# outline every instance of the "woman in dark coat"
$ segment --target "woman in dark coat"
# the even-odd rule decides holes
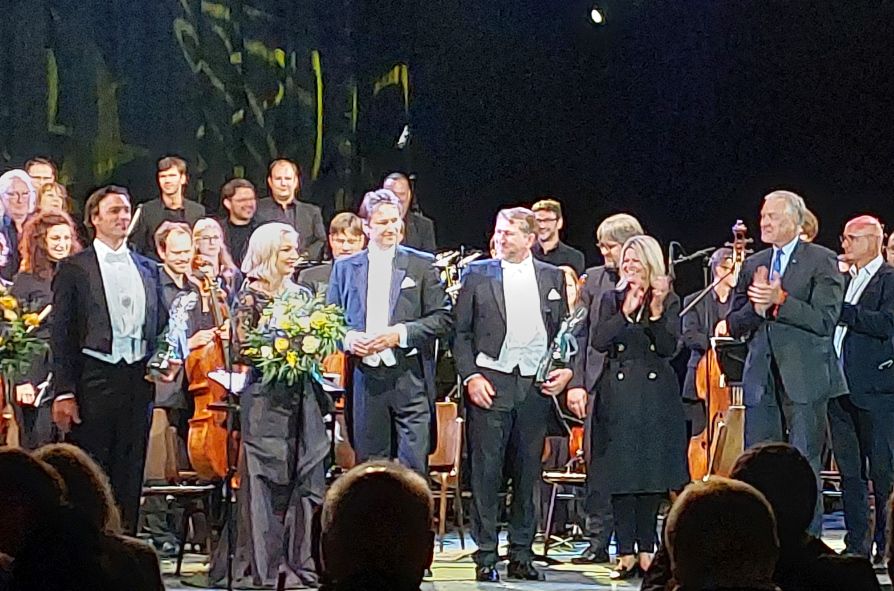
[[[20,271],[15,275],[10,293],[18,299],[22,309],[38,313],[53,301],[51,282],[58,261],[81,250],[74,222],[65,212],[45,212],[35,216],[24,225],[19,247],[21,260]],[[16,376],[15,398],[17,403],[14,408],[20,429],[20,444],[27,449],[34,449],[52,440],[52,423],[49,399],[44,393],[49,386],[50,350],[37,357],[23,374]],[[52,315],[48,315],[35,334],[48,342]]]
[[[687,482],[685,420],[677,377],[669,362],[677,352],[680,303],[678,297],[671,292],[660,247],[652,236],[636,236],[626,241],[621,253],[621,279],[618,289],[604,293],[593,346],[606,354],[606,366],[597,385],[592,437],[593,471],[611,495],[618,549],[619,562],[612,574],[613,579],[627,578],[647,569],[658,541],[656,530],[658,511],[669,490],[680,488]]]

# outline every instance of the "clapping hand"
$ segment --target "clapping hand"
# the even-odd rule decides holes
[[[670,278],[667,276],[658,276],[653,279],[651,283],[650,314],[650,318],[658,318],[664,313],[664,304],[670,291]]]

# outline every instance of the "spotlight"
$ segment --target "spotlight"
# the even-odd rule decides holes
[[[593,23],[597,25],[601,25],[605,23],[605,16],[603,11],[598,5],[594,4],[590,11],[590,19]]]

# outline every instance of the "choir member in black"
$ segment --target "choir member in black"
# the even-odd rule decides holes
[[[14,277],[11,294],[17,298],[24,310],[39,312],[52,303],[53,296],[51,286],[52,277],[58,261],[82,249],[76,237],[73,222],[65,213],[42,213],[30,219],[25,225],[20,246],[21,264],[20,272]],[[20,429],[20,440],[22,447],[33,450],[53,439],[49,392],[51,356],[48,350],[33,361],[25,374],[16,377],[15,396],[17,403],[14,408]],[[43,321],[36,334],[42,339],[49,342],[52,314]]]
[[[230,180],[224,184],[221,190],[221,202],[227,214],[220,219],[220,224],[223,230],[225,243],[236,265],[240,266],[245,255],[250,237],[259,224],[255,219],[255,214],[257,210],[257,201],[256,190],[253,184],[246,179],[238,178]]]
[[[366,241],[366,237],[363,231],[362,220],[356,215],[350,212],[343,212],[334,216],[329,226],[328,244],[333,261],[355,254],[364,248]],[[316,293],[325,295],[327,291],[333,263],[328,261],[303,270],[298,275],[297,282]]]
[[[44,157],[35,157],[28,160],[25,164],[24,169],[31,179],[36,190],[38,190],[45,185],[57,183],[58,172],[56,164],[49,159]]]
[[[542,581],[542,575],[534,567],[532,545],[535,533],[534,488],[540,477],[540,465],[548,419],[554,411],[549,397],[559,394],[570,380],[572,371],[566,368],[553,370],[539,388],[533,383],[538,367],[567,312],[565,277],[560,269],[532,258],[531,251],[535,238],[534,213],[524,207],[501,210],[496,220],[494,245],[498,259],[473,262],[467,269],[455,308],[456,326],[455,358],[458,372],[467,391],[467,428],[472,494],[472,534],[478,548],[474,555],[477,581],[498,582],[497,563],[498,526],[501,512],[499,494],[505,467],[512,480],[513,493],[509,516],[509,578]]]
[[[403,214],[404,226],[402,243],[412,248],[423,251],[433,253],[437,250],[434,222],[422,213],[414,197],[411,183],[407,176],[398,172],[387,175],[382,188],[392,191],[400,201]],[[361,217],[366,217],[361,211]]]
[[[592,345],[606,354],[606,366],[597,384],[591,446],[593,474],[603,480],[603,487],[611,496],[619,560],[611,575],[613,579],[625,579],[648,568],[658,541],[656,531],[658,510],[670,490],[681,488],[687,482],[685,421],[678,382],[670,361],[676,355],[679,332],[680,299],[671,291],[660,246],[653,237],[637,236],[626,241],[621,252],[621,279],[618,289],[604,293]]]
[[[286,586],[313,586],[317,581],[311,556],[310,533],[312,511],[322,502],[325,483],[324,461],[330,450],[315,387],[308,383],[292,386],[262,384],[260,372],[252,367],[248,384],[240,396],[243,455],[240,465],[241,481],[237,496],[238,531],[235,552],[235,577],[237,586],[274,587],[281,572],[286,574]],[[273,299],[285,293],[305,290],[290,280],[300,256],[297,233],[288,224],[270,223],[258,228],[252,236],[242,268],[249,281],[238,294],[233,316],[234,340],[237,362],[246,364],[250,363],[239,354],[249,331],[258,326],[264,310]],[[226,539],[215,554],[210,573],[210,583],[221,583],[225,577]],[[275,327],[281,320],[274,315],[266,321]]]
[[[235,295],[242,286],[243,280],[242,273],[235,263],[223,239],[223,232],[219,223],[211,218],[204,218],[197,221],[193,228],[193,238],[196,251],[208,264],[212,276],[218,279],[219,286],[228,294],[230,303],[235,299]]]
[[[0,220],[0,277],[8,281],[18,272],[20,263],[19,244],[25,221],[35,211],[37,200],[37,194],[31,178],[24,170],[14,169],[0,175],[0,201],[2,201],[2,220]]]
[[[621,249],[624,243],[631,237],[643,234],[643,230],[637,219],[627,214],[615,214],[602,221],[595,231],[599,248],[604,260],[604,265],[590,268],[586,272],[587,279],[581,292],[581,303],[588,313],[578,332],[579,353],[574,358],[574,372],[567,396],[568,409],[581,418],[587,417],[586,430],[589,435],[592,429],[593,408],[595,388],[604,368],[605,354],[594,346],[603,294],[614,289],[618,283]],[[574,564],[608,563],[610,559],[608,551],[613,529],[610,495],[602,489],[603,479],[588,477],[585,508],[587,514],[585,527],[589,545],[581,554],[571,559]],[[590,437],[585,435],[584,444],[587,463],[591,462]],[[595,474],[591,465],[587,473]]]
[[[301,200],[302,190],[302,173],[298,164],[287,159],[278,159],[271,162],[268,169],[267,181],[270,193],[268,197],[260,200],[257,205],[256,220],[261,224],[272,221],[287,223],[299,234],[299,253],[308,260],[320,260],[325,243],[326,235],[320,207]]]
[[[59,262],[52,284],[54,313],[51,342],[54,388],[53,420],[63,432],[71,431],[72,440],[95,458],[108,474],[121,509],[125,532],[133,534],[136,528],[149,426],[149,409],[152,402],[152,387],[145,379],[147,361],[153,353],[159,335],[166,322],[166,313],[161,299],[157,264],[127,249],[126,238],[131,219],[131,205],[128,190],[112,185],[96,190],[88,199],[85,207],[87,219],[96,236],[92,246]]]
[[[166,156],[158,160],[156,178],[160,193],[158,198],[141,204],[138,208],[139,217],[135,224],[129,239],[134,249],[141,254],[157,261],[158,257],[155,247],[154,234],[163,221],[183,222],[192,225],[199,219],[205,216],[205,206],[186,198],[186,189],[188,182],[187,163],[177,156]]]
[[[569,266],[579,275],[585,272],[585,259],[582,252],[564,243],[560,238],[560,231],[564,226],[561,204],[553,199],[542,199],[534,204],[532,208],[537,224],[537,241],[532,250],[534,257],[542,261],[558,266]]]
[[[719,280],[718,284],[697,304],[682,317],[682,343],[690,352],[683,388],[683,397],[691,416],[692,425],[691,436],[699,435],[706,426],[705,411],[702,405],[688,406],[697,403],[698,399],[696,388],[696,367],[710,347],[710,338],[716,336],[729,336],[725,319],[731,304],[731,296],[735,280],[731,272],[733,267],[732,252],[729,248],[720,248],[713,253],[709,262],[713,282]],[[697,293],[684,297],[684,309],[696,297]]]

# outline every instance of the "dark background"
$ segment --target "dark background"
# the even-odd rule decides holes
[[[889,3],[857,1],[604,0],[605,26],[595,26],[588,20],[591,1],[500,0],[419,2],[374,0],[220,1],[217,5],[231,14],[227,22],[203,14],[196,0],[13,0],[0,32],[0,167],[17,166],[34,153],[48,154],[64,164],[66,179],[80,198],[92,186],[113,180],[130,185],[140,200],[153,197],[153,161],[164,152],[175,151],[190,159],[193,192],[213,209],[221,180],[238,173],[262,181],[264,161],[280,153],[299,159],[309,178],[317,129],[310,51],[319,50],[323,62],[324,138],[320,170],[308,195],[330,212],[355,200],[391,167],[418,173],[417,195],[424,211],[435,219],[441,244],[484,246],[497,208],[551,195],[566,204],[567,241],[585,250],[590,264],[599,262],[592,233],[600,220],[614,211],[634,212],[660,241],[677,240],[690,250],[724,242],[736,217],[754,228],[762,194],[783,186],[801,193],[820,219],[820,241],[835,248],[842,223],[852,214],[870,212],[894,224],[890,204],[894,179],[891,124],[894,77],[894,10]],[[229,104],[204,73],[191,71],[173,31],[177,17],[192,22],[197,33],[191,52],[205,60],[233,101]],[[294,57],[294,66],[278,67],[244,50],[241,66],[232,68],[220,28],[237,50],[253,39]],[[406,112],[398,85],[372,96],[373,82],[399,62],[409,65],[410,105]],[[59,66],[60,90],[56,129],[48,119],[47,49],[52,49]],[[113,88],[117,103],[117,136],[108,109],[97,107],[98,88]],[[281,82],[284,99],[259,118],[253,113],[248,95],[272,101]],[[414,131],[410,149],[398,152],[392,146],[407,120]],[[353,88],[357,88],[357,126],[350,117]],[[234,125],[231,116],[241,105],[247,115]],[[694,286],[698,268],[682,272]]]

